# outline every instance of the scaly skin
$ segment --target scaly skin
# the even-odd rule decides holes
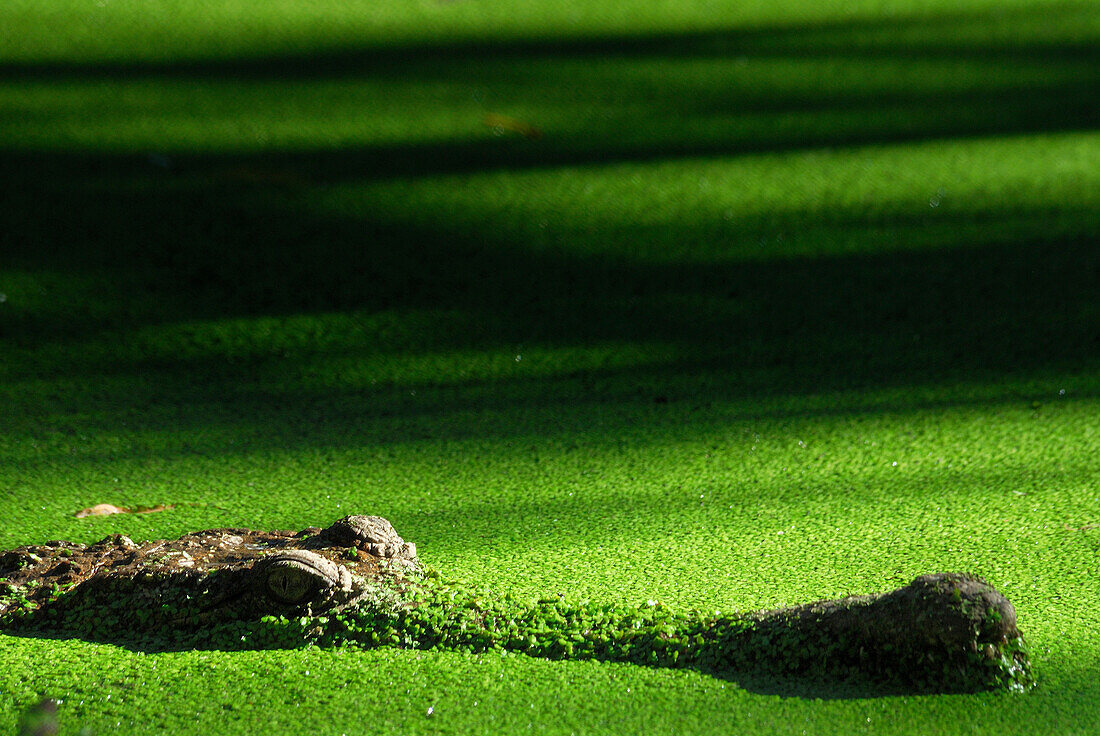
[[[448,585],[421,569],[414,550],[382,517],[349,516],[324,529],[310,528],[297,533],[218,529],[140,545],[117,535],[90,546],[53,542],[0,554],[0,619],[0,628],[50,630],[153,649],[179,645],[240,649],[315,645],[370,647],[388,645],[420,649],[505,650],[556,659],[585,658],[694,668],[710,672],[758,672],[835,680],[853,678],[921,691],[1024,690],[1035,684],[1011,603],[977,576],[954,573],[921,576],[907,586],[880,595],[851,597],[776,610],[726,616],[675,613],[658,604],[629,610],[551,599],[527,605]]]

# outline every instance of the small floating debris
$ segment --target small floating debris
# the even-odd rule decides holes
[[[91,516],[101,516],[117,514],[144,513],[154,513],[174,508],[173,505],[160,504],[155,506],[137,506],[130,508],[121,507],[105,503],[101,503],[88,508],[83,509],[75,513],[75,518],[85,518]]]
[[[530,140],[536,140],[542,137],[542,131],[538,128],[524,121],[511,117],[494,113],[490,113],[485,116],[483,120],[484,125],[489,127],[499,134],[506,132],[516,133]]]

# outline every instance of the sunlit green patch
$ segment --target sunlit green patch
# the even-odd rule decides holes
[[[45,694],[61,698],[62,728],[131,733],[362,733],[583,733],[1073,733],[1100,719],[1097,589],[1100,515],[1097,228],[1096,52],[1100,19],[1092,3],[1032,0],[765,2],[332,2],[14,0],[0,6],[0,178],[4,229],[0,273],[0,548],[59,537],[89,542],[114,532],[155,539],[209,527],[301,528],[353,512],[385,514],[434,567],[521,599],[558,592],[617,608],[653,598],[676,610],[753,610],[899,585],[926,571],[975,570],[1014,601],[1041,685],[1025,695],[881,697],[617,663],[390,648],[149,653],[69,640],[2,637],[0,731]],[[102,501],[128,507],[176,504],[161,514],[74,519],[75,511]],[[543,132],[536,140],[485,124],[490,113],[512,117]]]
[[[466,44],[482,45],[498,39],[559,44],[563,37],[600,38],[608,34],[625,36],[764,27],[821,23],[843,42],[846,21],[892,19],[905,14],[930,19],[956,12],[973,13],[994,10],[981,25],[961,23],[935,24],[940,35],[971,43],[1021,35],[1021,28],[1012,22],[1014,11],[1044,11],[1057,33],[1025,26],[1037,42],[1066,40],[1090,31],[1087,24],[1059,18],[1065,8],[1084,10],[1086,3],[1067,4],[1062,0],[971,0],[963,6],[947,0],[934,0],[915,8],[908,0],[845,2],[838,0],[822,2],[744,3],[733,6],[718,0],[658,1],[639,6],[629,3],[582,2],[564,6],[531,6],[518,0],[488,4],[431,1],[370,3],[323,0],[305,5],[287,0],[271,0],[260,10],[246,0],[165,0],[152,7],[138,0],[58,0],[45,6],[28,0],[14,0],[2,9],[11,40],[0,58],[21,62],[139,60],[165,63],[179,58],[262,57],[274,54],[323,54],[330,50],[355,49],[366,43],[373,46],[425,45],[428,49]]]

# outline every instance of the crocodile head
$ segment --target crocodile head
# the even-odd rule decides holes
[[[112,625],[137,631],[170,628],[197,628],[225,621],[258,619],[264,616],[313,616],[352,607],[385,581],[398,584],[420,568],[414,544],[405,542],[384,518],[358,515],[345,517],[325,529],[310,528],[297,532],[260,532],[243,529],[214,529],[188,534],[174,540],[157,540],[140,544],[117,534],[89,546],[56,541],[0,553],[0,622],[32,619],[37,623],[68,617],[71,611],[93,609],[114,611]]]

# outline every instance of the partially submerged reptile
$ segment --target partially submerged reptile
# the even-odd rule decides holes
[[[415,546],[402,540],[389,522],[381,517],[347,516],[325,529],[309,528],[296,533],[283,531],[264,532],[233,528],[200,531],[172,540],[159,540],[138,544],[124,535],[113,535],[89,546],[58,540],[0,553],[0,618],[24,610],[40,621],[49,619],[56,611],[87,600],[106,601],[126,600],[136,616],[126,624],[133,630],[193,629],[209,627],[221,622],[258,619],[266,615],[311,616],[350,608],[386,580],[396,585],[420,568]]]
[[[947,573],[920,576],[908,585],[887,593],[822,601],[783,609],[722,616],[675,612],[655,603],[629,609],[566,601],[557,597],[526,604],[446,584],[420,565],[414,545],[403,540],[385,518],[349,515],[324,529],[264,532],[241,529],[216,529],[140,544],[118,534],[88,546],[58,540],[0,553],[0,628],[21,631],[55,631],[91,639],[126,642],[145,647],[190,646],[241,648],[392,645],[425,649],[510,650],[548,658],[591,658],[663,666],[688,666],[712,672],[759,672],[883,682],[918,691],[959,691],[998,688],[1025,690],[1033,684],[1027,652],[1011,603],[991,586],[971,574]]]

